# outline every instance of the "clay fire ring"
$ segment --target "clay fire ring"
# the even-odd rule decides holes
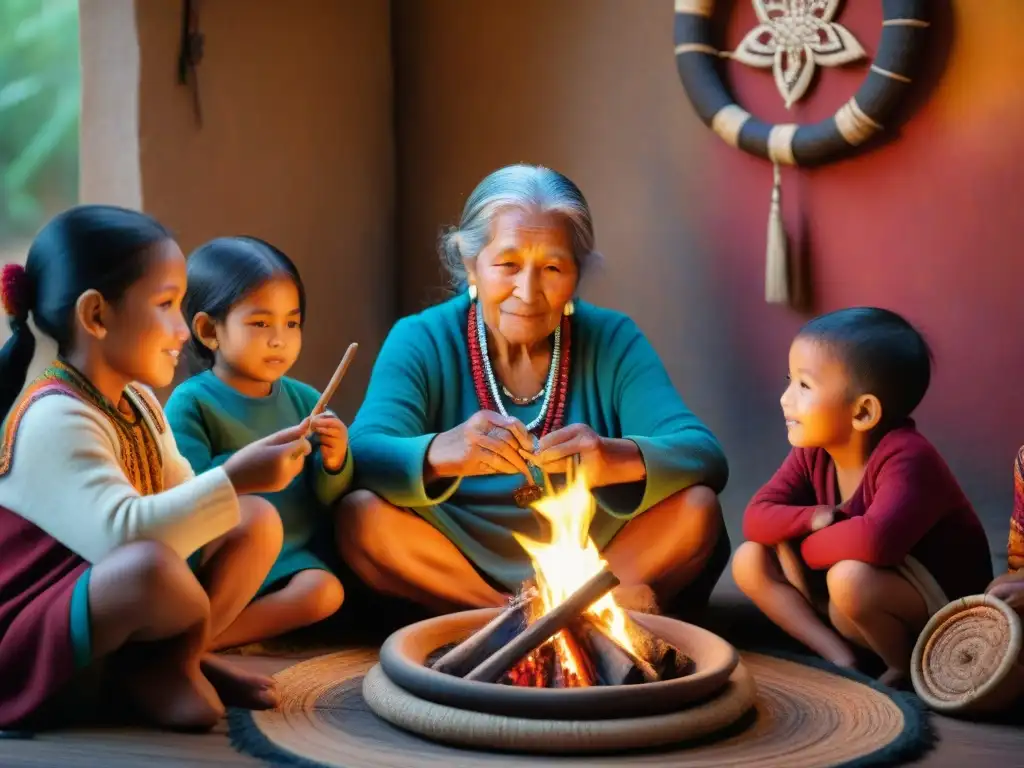
[[[631,612],[634,621],[678,648],[695,660],[696,672],[684,678],[632,685],[561,689],[515,687],[467,680],[435,671],[424,665],[428,656],[440,646],[462,640],[498,614],[497,609],[482,609],[433,618],[405,627],[389,637],[380,650],[380,665],[391,682],[420,699],[474,712],[534,719],[587,720],[661,714],[676,711],[692,703],[718,693],[726,684],[740,660],[734,647],[708,630],[667,617]]]
[[[640,748],[654,748],[710,736],[734,724],[756,704],[756,685],[752,676],[740,663],[732,672],[719,696],[676,712],[618,719],[574,721],[565,718],[544,720],[520,717],[505,717],[460,709],[422,700],[390,681],[379,664],[369,671],[363,682],[363,698],[374,713],[392,725],[437,741],[470,748],[547,754],[566,753],[573,754],[611,752]]]
[[[997,598],[987,595],[974,595],[954,601],[935,614],[920,635],[914,649],[911,662],[912,682],[919,697],[933,710],[949,714],[965,715],[1002,710],[1024,691],[1024,672],[1019,661],[1023,643],[1020,619],[1014,610]]]

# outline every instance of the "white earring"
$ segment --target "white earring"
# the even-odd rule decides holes
[[[469,296],[471,302],[477,300],[477,288],[473,283],[468,286],[467,292]]]
[[[564,306],[563,311],[563,315],[567,317],[572,316],[575,311],[575,306],[574,302],[571,298]]]

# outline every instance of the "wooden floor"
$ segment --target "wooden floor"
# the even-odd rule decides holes
[[[211,733],[198,736],[168,734],[152,730],[116,729],[66,732],[43,735],[27,741],[0,739],[0,768],[55,768],[59,766],[99,768],[152,768],[226,766],[260,766],[264,763],[236,752],[228,742],[226,723]],[[939,740],[935,749],[914,764],[931,768],[981,768],[983,761],[1004,768],[1024,768],[1024,729],[1019,725],[1000,725],[969,723],[933,716],[932,723]],[[726,595],[716,594],[716,605],[708,626],[743,646],[735,637],[754,636],[759,644],[781,642],[752,607],[737,601],[726,585]],[[272,674],[314,654],[308,651],[287,656],[248,655],[231,657],[250,670]],[[360,768],[354,764],[347,768]]]

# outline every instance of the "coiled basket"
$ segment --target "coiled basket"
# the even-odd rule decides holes
[[[1024,636],[1019,615],[1000,599],[987,595],[974,595],[954,601],[933,615],[917,640],[911,662],[912,683],[918,695],[931,709],[944,714],[966,717],[997,713],[1006,710],[1024,691],[1024,669],[1021,665],[1021,653]]]

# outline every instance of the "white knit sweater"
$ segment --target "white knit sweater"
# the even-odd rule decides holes
[[[54,394],[39,398],[28,406],[18,427],[9,472],[0,479],[0,505],[30,521],[87,561],[96,563],[116,547],[135,540],[161,541],[184,558],[237,525],[240,520],[238,497],[222,467],[196,476],[178,451],[172,433],[166,426],[157,430],[149,411],[164,419],[156,398],[146,393],[145,401],[127,391],[139,408],[156,437],[163,464],[164,492],[142,497],[131,483],[121,462],[118,438],[109,417],[97,408],[73,396]]]

